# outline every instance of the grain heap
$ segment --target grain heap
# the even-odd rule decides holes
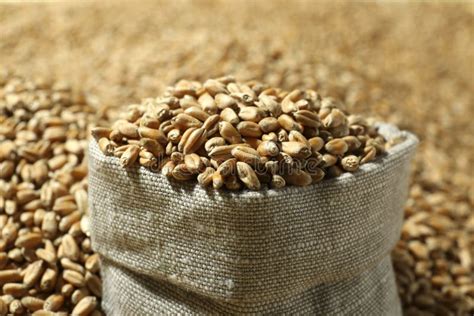
[[[405,221],[402,231],[401,239],[392,254],[399,290],[399,294],[405,305],[407,315],[471,315],[474,310],[474,292],[473,257],[474,247],[474,215],[468,203],[460,193],[447,193],[446,189],[436,188],[426,183],[422,185],[414,183],[411,188],[409,197],[405,209]],[[466,224],[460,221],[467,218]],[[468,229],[462,229],[464,224]]]
[[[95,118],[95,110],[87,103],[84,95],[72,92],[67,86],[38,81],[32,82],[9,76],[0,81],[0,191],[0,284],[1,288],[0,315],[15,314],[52,315],[55,311],[64,316],[70,313],[77,315],[102,315],[98,309],[101,295],[101,285],[98,256],[92,252],[87,225],[88,202],[87,197],[87,164],[84,158],[87,142],[86,137],[89,126]]]
[[[127,167],[137,163],[174,179],[183,181],[196,178],[202,186],[212,185],[216,190],[224,187],[230,190],[237,190],[246,187],[252,190],[259,190],[264,183],[276,188],[283,188],[286,184],[304,186],[321,181],[325,176],[336,177],[346,171],[353,172],[385,151],[385,141],[370,121],[358,115],[347,115],[340,104],[331,98],[323,98],[313,90],[295,90],[291,92],[269,87],[257,82],[239,83],[231,76],[208,80],[202,84],[198,82],[182,80],[167,90],[163,97],[145,99],[140,105],[131,105],[124,119],[116,121],[111,128],[97,127],[91,131],[103,152],[120,158],[122,166]]]

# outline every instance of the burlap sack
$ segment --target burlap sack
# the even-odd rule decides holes
[[[90,203],[92,210],[92,240],[94,249],[115,265],[145,276],[143,280],[163,281],[221,304],[225,303],[240,308],[249,308],[261,306],[274,306],[299,296],[323,283],[335,283],[351,279],[377,266],[388,254],[398,239],[402,221],[402,207],[405,200],[409,170],[409,163],[418,142],[413,135],[399,131],[388,125],[381,125],[380,132],[387,138],[397,137],[402,133],[408,138],[375,162],[363,165],[359,171],[304,188],[290,187],[279,190],[232,192],[207,190],[190,183],[174,183],[144,168],[123,169],[116,158],[104,156],[98,149],[96,142],[90,144],[89,181]],[[104,286],[105,298],[110,297],[107,293],[110,289]],[[105,285],[110,282],[106,272]],[[394,286],[387,296],[396,290]]]
[[[116,265],[106,258],[102,259],[102,271],[104,293],[102,306],[108,315],[182,315],[197,314],[201,315],[218,314],[231,314],[240,315],[244,314],[313,315],[366,315],[382,316],[401,315],[401,309],[397,293],[390,257],[386,256],[378,265],[353,278],[334,283],[319,285],[309,289],[289,299],[265,304],[251,304],[244,306],[213,300],[185,290],[166,281],[156,281]]]

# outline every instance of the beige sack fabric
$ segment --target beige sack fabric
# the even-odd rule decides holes
[[[354,278],[334,283],[319,285],[309,289],[287,300],[279,300],[269,304],[250,304],[246,306],[234,305],[230,303],[220,302],[192,293],[165,281],[156,281],[118,266],[105,258],[102,261],[102,272],[104,292],[103,301],[103,308],[110,315],[144,315],[235,314],[322,315],[378,315],[401,315],[401,309],[397,293],[390,257],[386,256],[377,266],[366,271]]]
[[[364,292],[348,301],[341,292],[321,294],[319,289],[328,286],[327,291],[335,291],[338,284],[349,282],[374,269],[386,258],[398,239],[402,222],[402,208],[406,195],[409,172],[409,164],[417,143],[417,137],[388,125],[381,125],[378,131],[388,139],[404,135],[406,140],[390,149],[386,156],[378,158],[376,162],[362,165],[359,171],[306,187],[288,187],[278,190],[229,192],[206,189],[192,183],[176,183],[144,168],[122,168],[116,158],[103,156],[94,140],[90,143],[89,181],[90,203],[92,210],[92,240],[94,249],[105,258],[104,277],[104,303],[106,310],[113,307],[107,300],[115,300],[114,279],[119,284],[125,278],[132,278],[135,289],[140,282],[163,284],[168,288],[183,290],[211,301],[228,312],[235,310],[273,313],[281,309],[280,304],[305,296],[315,312],[319,311],[318,300],[326,295],[346,300],[345,304],[354,305],[364,301]],[[164,294],[156,292],[156,300],[149,301],[150,311],[161,306]],[[385,289],[386,299],[390,301],[396,290],[394,285]],[[192,304],[171,299],[177,304],[174,310],[179,311],[182,303],[193,311]],[[318,289],[313,301],[309,297],[312,289]]]

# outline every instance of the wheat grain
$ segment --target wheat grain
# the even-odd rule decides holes
[[[296,89],[290,92],[272,88],[256,82],[240,83],[231,77],[209,79],[204,83],[181,80],[173,87],[169,87],[162,97],[155,99],[147,99],[141,104],[132,104],[124,116],[113,124],[113,128],[95,128],[92,132],[103,152],[120,158],[121,164],[126,167],[139,164],[180,181],[198,178],[200,185],[235,190],[243,185],[254,190],[266,183],[278,189],[286,185],[307,185],[321,181],[326,176],[335,177],[346,171],[355,172],[359,165],[370,161],[384,153],[385,140],[379,136],[369,121],[360,116],[350,115],[344,111],[341,103],[331,98],[322,98],[314,91]],[[79,219],[81,212],[77,213],[71,200],[56,201],[53,208],[64,217],[59,224],[59,232],[71,229]],[[49,169],[59,169],[66,164],[66,155],[49,160]],[[53,235],[57,224],[48,218],[45,231]],[[283,166],[270,167],[271,172],[265,171],[267,163],[272,161]],[[236,162],[244,162],[239,173]],[[15,213],[15,207],[9,206],[10,212]],[[40,173],[36,178],[40,179],[45,176]],[[247,171],[249,165],[254,172]],[[25,221],[31,220],[24,216]]]

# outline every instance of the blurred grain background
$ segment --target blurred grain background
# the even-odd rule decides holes
[[[407,224],[394,255],[394,263],[398,273],[400,290],[406,313],[412,315],[463,315],[474,311],[474,179],[474,63],[474,2],[444,3],[381,2],[373,3],[358,3],[303,1],[208,1],[113,2],[0,4],[0,67],[29,78],[45,77],[68,82],[75,87],[86,91],[99,104],[116,108],[137,101],[144,97],[157,96],[167,86],[182,78],[203,79],[231,73],[240,80],[259,79],[276,86],[316,88],[324,95],[337,97],[345,102],[351,110],[375,115],[416,133],[422,141],[415,165],[411,194],[406,207]],[[413,250],[413,242],[421,243],[430,253],[425,259]],[[459,276],[452,269],[460,266],[464,268]]]

